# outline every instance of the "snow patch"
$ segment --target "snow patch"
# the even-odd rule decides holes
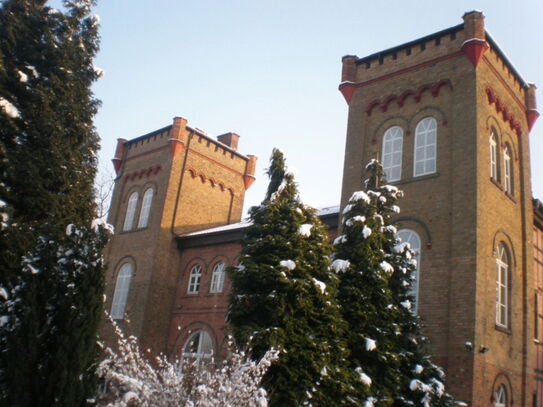
[[[357,191],[353,193],[349,201],[350,202],[357,202],[361,200],[368,204],[370,203],[370,199],[368,195],[363,191]]]
[[[98,231],[100,226],[104,228],[108,233],[113,234],[114,234],[114,226],[101,219],[98,218],[93,220],[91,224],[91,228],[96,232]]]
[[[411,302],[408,300],[406,300],[400,303],[402,306],[408,310],[411,310],[412,306]]]
[[[362,231],[362,234],[365,239],[366,239],[371,235],[372,231],[369,227],[365,225]]]
[[[358,222],[362,223],[366,221],[366,219],[364,216],[358,215],[348,219],[345,223],[346,225],[350,227],[351,226],[355,223]]]
[[[25,83],[28,81],[28,75],[27,75],[23,72],[19,70],[17,72],[19,76],[19,81]]]
[[[290,271],[294,270],[296,267],[296,265],[294,261],[292,260],[281,260],[279,263],[279,265],[286,268]]]
[[[326,284],[323,282],[314,278],[313,277],[313,281],[315,285],[319,288],[322,294],[324,294],[326,289]]]
[[[363,372],[361,367],[357,367],[355,370],[359,375],[360,380],[366,385],[369,387],[370,385],[371,387],[372,382],[371,378]]]
[[[383,271],[387,273],[391,273],[395,271],[394,270],[393,266],[389,263],[385,261],[382,261],[379,266]]]
[[[341,259],[337,259],[332,262],[331,267],[336,273],[343,272],[347,271],[347,270],[350,266],[350,261]]]
[[[312,224],[303,224],[299,227],[298,232],[299,234],[305,237],[309,237],[311,234],[311,230],[313,226]]]
[[[336,245],[344,243],[347,241],[347,237],[345,235],[341,235],[337,237],[336,237],[333,242],[333,245]]]
[[[372,351],[376,349],[376,341],[372,339],[366,337],[365,342],[366,351]]]
[[[26,68],[31,71],[34,77],[37,78],[40,76],[35,67],[31,65],[26,65]],[[58,10],[57,11],[58,13]]]
[[[11,103],[5,99],[1,97],[0,98],[0,106],[8,116],[12,118],[16,118],[20,117],[20,114],[17,108]]]
[[[413,370],[414,373],[418,374],[422,373],[423,369],[422,365],[419,364],[415,365],[415,366]]]
[[[9,297],[8,293],[6,289],[2,287],[0,287],[0,297],[7,301]]]
[[[94,66],[93,69],[94,73],[96,74],[98,78],[101,78],[105,76],[105,71],[102,69],[98,67]]]

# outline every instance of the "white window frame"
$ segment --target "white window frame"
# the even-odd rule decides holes
[[[127,207],[125,219],[123,227],[123,231],[129,231],[133,229],[134,222],[139,196],[138,192],[133,192],[129,197]]]
[[[203,330],[198,330],[190,335],[183,347],[183,351],[182,356],[183,361],[189,361],[198,363],[202,361],[209,360],[211,359],[213,352],[213,343],[212,339],[210,335],[207,331]],[[196,349],[194,349],[194,345],[196,345]],[[197,341],[197,343],[193,342]]]
[[[496,325],[507,328],[509,323],[509,280],[510,260],[507,249],[504,244],[499,244],[497,248],[496,259]]]
[[[124,318],[125,310],[133,274],[133,267],[132,263],[124,263],[121,267],[118,274],[116,282],[114,294],[110,314],[112,319],[117,320]]]
[[[497,139],[495,134],[493,130],[489,139],[490,157],[490,176],[492,180],[498,181],[498,176],[497,153]]]
[[[397,232],[396,237],[402,241],[408,243],[410,248],[414,253],[414,258],[417,264],[415,269],[414,278],[411,283],[411,287],[409,293],[413,297],[414,301],[411,309],[415,315],[418,311],[419,298],[420,282],[420,272],[421,250],[421,241],[420,237],[416,231],[409,229],[402,229]]]
[[[506,193],[512,194],[512,165],[510,148],[506,145],[503,152],[504,174],[504,189]]]
[[[501,385],[498,389],[495,394],[495,398],[494,407],[507,407],[507,391],[504,385]]]
[[[432,117],[426,117],[417,124],[415,132],[414,157],[413,173],[414,177],[431,174],[436,172],[437,168],[437,121]],[[428,142],[428,137],[433,137],[434,141],[433,143]],[[433,151],[433,157],[428,157],[428,152]],[[422,170],[418,170],[418,164],[422,163]]]
[[[224,288],[225,272],[225,262],[220,262],[215,265],[213,270],[211,283],[210,288],[210,293],[218,293],[223,292]]]
[[[192,266],[189,278],[189,282],[187,292],[189,294],[195,294],[199,293],[201,283],[202,269],[202,268],[200,264],[196,264]]]
[[[382,160],[383,168],[385,172],[387,181],[392,182],[397,181],[401,179],[403,144],[403,130],[398,126],[394,126],[387,129],[383,137],[382,150]]]
[[[138,228],[143,228],[147,227],[151,208],[154,192],[153,188],[148,188],[145,192],[143,196],[139,219],[138,224]]]

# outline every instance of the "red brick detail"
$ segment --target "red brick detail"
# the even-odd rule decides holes
[[[504,121],[509,124],[510,128],[516,132],[518,136],[522,136],[522,131],[520,122],[516,119],[515,115],[511,113],[507,107],[501,100],[496,93],[491,87],[487,87],[485,90],[487,94],[488,102],[490,105],[494,104],[497,113],[501,115]],[[528,118],[528,124],[530,124]],[[533,120],[535,121],[537,117]]]
[[[250,188],[250,187],[256,179],[254,176],[250,175],[244,175],[244,180],[245,188],[246,190]]]
[[[530,109],[531,110],[527,110],[526,115],[527,117],[528,127],[530,131],[540,115],[536,110]]]
[[[464,42],[462,46],[462,50],[468,58],[472,63],[475,68],[477,67],[483,56],[485,52],[489,49],[489,45],[485,40],[481,39],[474,38]]]
[[[357,87],[357,85],[353,83],[349,82],[345,82],[345,83],[340,84],[339,89],[340,91],[343,95],[348,105],[350,102]]]
[[[390,95],[384,98],[382,102],[378,100],[374,100],[366,107],[365,111],[369,117],[375,107],[379,106],[382,112],[387,112],[390,103],[395,102],[399,107],[403,107],[407,98],[412,95],[415,102],[419,103],[423,96],[424,92],[430,92],[433,97],[439,96],[440,91],[443,86],[449,86],[451,90],[453,89],[452,82],[448,79],[443,79],[435,83],[423,85],[416,90],[410,89],[403,92],[399,97],[395,95]]]
[[[167,141],[170,147],[172,155],[175,156],[182,151],[185,147],[184,143],[180,140],[171,138]]]
[[[119,158],[113,158],[112,161],[116,174],[119,175],[120,171],[122,166],[123,160]]]
[[[131,181],[135,180],[136,178],[140,179],[144,177],[148,178],[149,177],[153,175],[156,175],[163,168],[159,165],[155,166],[153,166],[146,169],[142,169],[142,170],[131,173],[129,173],[124,176],[124,180],[125,182],[130,180]]]
[[[188,168],[186,171],[189,173],[192,178],[200,177],[199,178],[204,185],[207,181],[213,187],[219,186],[221,190],[222,191],[229,190],[232,195],[234,195],[234,189],[225,185],[224,183],[216,179],[207,177],[205,174],[197,172],[197,171],[192,168]],[[244,177],[244,182],[245,180],[245,175]]]

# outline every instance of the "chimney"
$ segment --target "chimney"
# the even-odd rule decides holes
[[[235,133],[231,132],[217,136],[217,140],[220,142],[228,146],[232,149],[237,151],[239,139],[241,137]]]

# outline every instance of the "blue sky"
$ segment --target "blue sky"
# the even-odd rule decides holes
[[[307,203],[318,207],[339,204],[347,115],[347,106],[337,87],[340,81],[341,57],[346,54],[367,55],[460,23],[463,12],[475,9],[484,10],[486,26],[526,81],[535,83],[543,89],[543,4],[542,0],[496,1],[353,1],[204,0],[194,1],[166,0],[144,1],[130,0],[101,0],[95,10],[101,17],[101,50],[95,63],[107,73],[95,86],[95,94],[103,103],[95,123],[102,139],[101,168],[110,168],[117,138],[133,138],[169,124],[175,115],[189,119],[189,125],[203,129],[214,136],[231,130],[241,135],[239,152],[258,155],[257,181],[247,193],[245,206],[259,204],[268,184],[264,172],[273,146],[284,150],[289,165],[295,168],[303,199]],[[531,131],[532,178],[534,195],[543,200],[543,117]],[[543,114],[543,91],[538,91],[540,110]]]

